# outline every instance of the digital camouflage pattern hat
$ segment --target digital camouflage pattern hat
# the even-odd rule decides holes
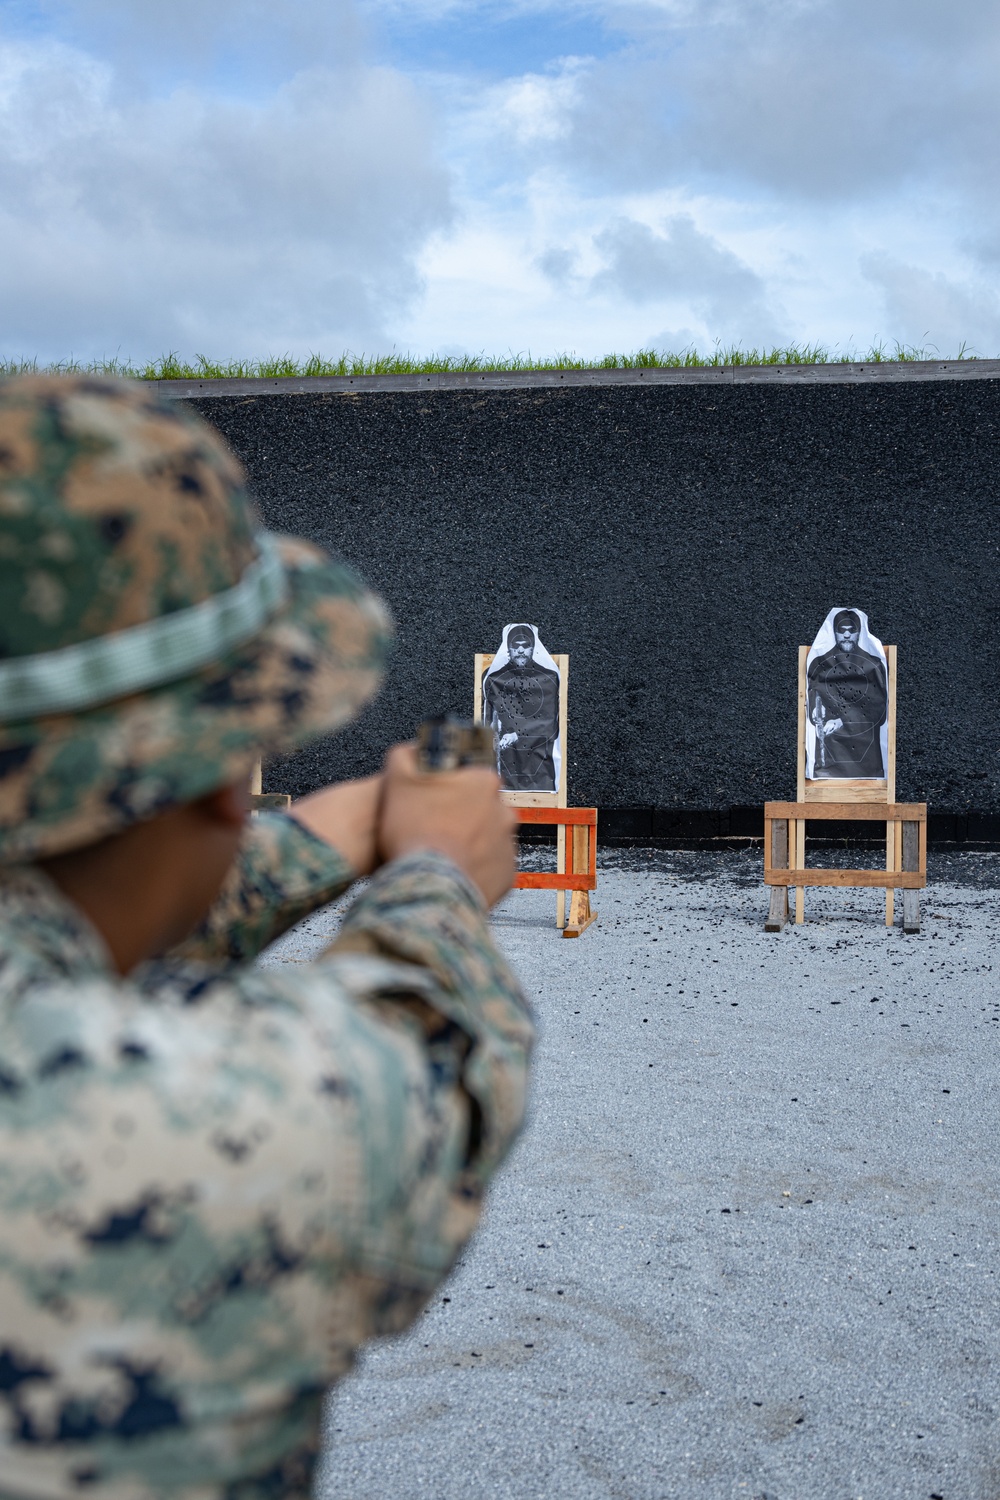
[[[213,429],[188,409],[137,384],[107,377],[30,376],[0,381],[0,862],[29,860],[79,847],[241,777],[261,754],[288,750],[349,720],[378,686],[391,631],[385,609],[349,568],[304,542],[262,533],[245,491],[243,471]]]

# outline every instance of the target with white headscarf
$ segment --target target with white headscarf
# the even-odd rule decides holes
[[[559,789],[562,750],[559,731],[560,670],[540,640],[536,626],[515,622],[504,627],[502,644],[483,678],[483,721],[494,729],[497,740],[499,774],[506,790],[554,793]]]
[[[886,779],[888,698],[886,654],[882,642],[870,632],[867,614],[860,609],[837,607],[830,610],[807,655],[806,778],[815,780],[859,778]]]

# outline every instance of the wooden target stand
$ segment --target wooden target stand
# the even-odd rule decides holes
[[[888,678],[887,733],[887,777],[881,778],[806,780],[807,646],[800,646],[798,682],[798,765],[796,802],[766,802],[764,810],[764,883],[772,888],[765,931],[780,931],[789,919],[789,888],[795,889],[795,924],[804,923],[804,898],[806,886],[823,886],[885,888],[885,926],[893,926],[895,889],[903,889],[903,932],[916,933],[920,930],[919,891],[926,886],[926,847],[927,805],[895,803],[896,726],[896,646],[885,646]],[[805,862],[806,820],[869,821],[886,823],[886,873],[876,870],[807,869]]]
[[[567,808],[567,784],[568,654],[553,655],[560,674],[559,705],[559,733],[561,752],[559,786],[555,792],[502,792],[503,800],[515,808],[520,824],[555,825],[557,829],[557,872],[518,872],[515,882],[516,889],[554,889],[557,894],[556,924],[565,939],[577,937],[597,919],[598,912],[591,910],[590,892],[596,890],[597,808]],[[483,678],[496,653],[474,653],[474,720],[483,724]],[[568,915],[566,899],[567,890],[570,894]]]
[[[291,795],[282,793],[263,793],[262,786],[262,761],[258,760],[255,764],[251,776],[250,800],[252,814],[268,810],[286,811],[290,809],[292,801]]]

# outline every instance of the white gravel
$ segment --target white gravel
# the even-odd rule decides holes
[[[808,895],[808,924],[767,936],[758,856],[643,854],[611,860],[598,893],[599,923],[574,943],[556,935],[550,893],[514,892],[497,911],[496,931],[535,1001],[541,1030],[530,1124],[492,1196],[485,1225],[452,1278],[408,1336],[370,1349],[330,1402],[328,1459],[317,1500],[508,1497],[514,1500],[683,1497],[687,1500],[995,1500],[1000,1493],[1000,1333],[997,1248],[1000,998],[993,970],[1000,862],[990,855],[933,860],[921,936],[885,930],[876,893],[823,891]],[[303,961],[327,940],[337,920],[334,909],[317,915],[271,950],[266,962]]]

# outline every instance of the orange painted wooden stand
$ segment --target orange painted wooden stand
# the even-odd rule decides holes
[[[560,674],[559,703],[559,736],[561,748],[561,765],[558,784],[552,791],[502,791],[502,799],[514,808],[521,822],[556,825],[557,830],[556,873],[526,873],[519,875],[515,883],[516,888],[553,889],[556,893],[556,924],[566,938],[579,936],[597,917],[590,909],[589,891],[596,889],[596,809],[567,808],[567,745],[569,656],[557,653],[553,657]],[[483,723],[483,683],[485,674],[494,659],[493,654],[480,652],[474,656],[474,718],[476,723]],[[572,897],[567,921],[566,892]],[[572,828],[572,839],[567,841],[567,828]]]
[[[572,833],[569,870],[550,872],[519,872],[515,881],[515,889],[549,889],[571,893],[568,919],[563,929],[563,938],[578,937],[597,917],[598,913],[591,910],[589,892],[597,889],[596,851],[597,847],[597,808],[516,806],[515,810],[519,823],[571,827]]]

